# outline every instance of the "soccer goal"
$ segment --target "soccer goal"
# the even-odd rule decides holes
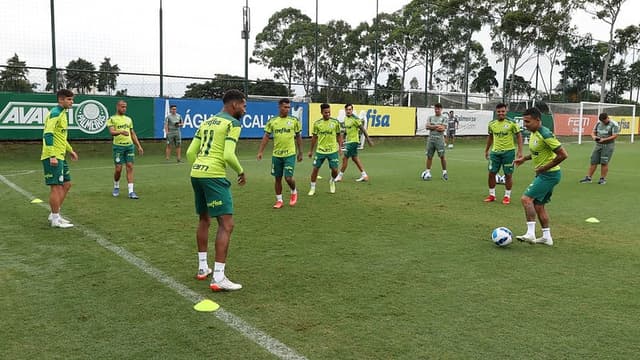
[[[578,144],[582,144],[582,140],[583,134],[590,135],[597,121],[600,113],[605,112],[609,115],[610,119],[616,121],[620,126],[621,133],[631,133],[630,142],[634,143],[634,135],[636,127],[636,120],[635,105],[627,104],[613,104],[593,102],[580,102],[578,129]]]

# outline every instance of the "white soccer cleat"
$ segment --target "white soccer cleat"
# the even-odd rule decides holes
[[[56,220],[52,220],[51,223],[51,227],[58,228],[72,228],[74,225],[68,222],[64,223],[58,219]]]
[[[335,179],[335,180],[333,181],[338,182],[342,181],[343,177],[343,175],[342,174],[338,174]]]
[[[242,288],[242,285],[231,282],[228,278],[224,277],[221,281],[212,281],[210,285],[210,289],[215,292],[220,291],[231,291],[238,290]]]
[[[523,235],[516,236],[516,239],[523,242],[527,242],[531,244],[535,244],[536,243],[536,239],[534,235],[525,234]]]
[[[70,224],[71,223],[70,221],[66,219],[61,216],[60,215],[59,220],[62,223]],[[50,213],[48,217],[48,220],[50,223],[53,219],[53,217],[51,213]]]
[[[369,177],[367,176],[362,176],[354,181],[359,182],[363,182],[363,181],[365,182],[369,180]]]
[[[336,188],[335,181],[334,181],[330,179],[329,183],[330,193],[334,194],[336,190]]]
[[[553,240],[551,239],[547,239],[543,237],[542,237],[534,240],[534,243],[538,244],[542,244],[550,246],[553,246]]]

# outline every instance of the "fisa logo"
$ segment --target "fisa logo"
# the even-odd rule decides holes
[[[0,112],[0,129],[12,129],[16,130],[35,129],[42,129],[44,125],[44,121],[51,108],[57,106],[57,103],[31,102],[9,102]],[[96,134],[102,131],[106,127],[106,123],[109,116],[107,108],[101,103],[95,100],[86,100],[78,104],[74,104],[68,113],[69,123],[69,129],[77,129],[88,134]]]

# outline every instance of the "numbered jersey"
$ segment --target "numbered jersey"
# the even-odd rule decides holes
[[[192,166],[191,177],[200,178],[222,178],[226,177],[226,165],[224,157],[225,145],[227,141],[237,142],[240,136],[241,130],[241,125],[239,121],[225,112],[221,112],[203,122],[198,129],[193,140],[198,140],[200,144],[196,159]]]

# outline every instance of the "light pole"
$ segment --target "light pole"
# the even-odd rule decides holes
[[[160,0],[159,15],[159,70],[160,74],[159,78],[160,82],[159,87],[159,96],[163,98],[163,11],[162,0]]]
[[[377,104],[377,89],[378,67],[378,16],[379,10],[378,5],[378,0],[376,0],[376,15],[374,21],[374,51],[375,55],[374,62],[374,104],[378,105]]]
[[[243,8],[243,29],[241,34],[241,38],[245,40],[245,65],[244,88],[244,92],[247,97],[248,95],[248,63],[249,59],[248,50],[248,45],[250,30],[250,9],[248,5],[248,0],[246,0],[246,4]]]
[[[315,5],[316,5],[315,14],[315,37],[314,42],[315,40],[314,59],[315,63],[314,68],[314,93],[316,93],[317,95],[318,89],[318,0],[316,0]]]
[[[58,76],[57,71],[56,57],[55,24],[55,19],[54,12],[55,14],[54,5],[54,0],[50,0],[50,5],[51,25],[52,47],[52,69],[53,67],[52,78],[53,92],[56,93],[58,89],[56,88],[58,87],[57,80]]]

